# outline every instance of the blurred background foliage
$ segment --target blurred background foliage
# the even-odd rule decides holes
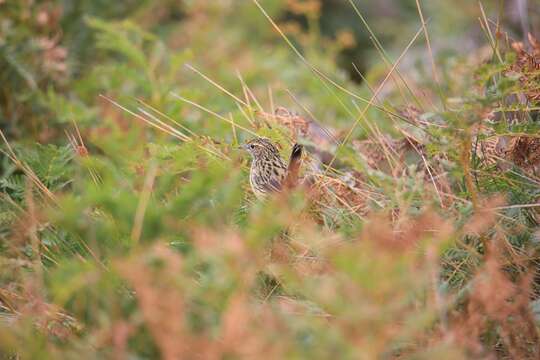
[[[0,358],[56,359],[71,358],[345,358],[538,358],[538,243],[538,102],[540,47],[526,33],[540,34],[540,7],[528,0],[495,1],[420,1],[439,75],[434,78],[415,0],[274,0],[254,1],[168,0],[124,1],[0,0],[0,129],[5,136],[0,167]],[[314,193],[300,191],[257,203],[249,192],[246,157],[235,148],[255,133],[275,140],[286,157],[295,134],[285,123],[265,126],[259,106],[271,114],[278,104],[310,116],[346,145],[327,144],[324,149],[338,156],[335,170],[318,176]],[[385,77],[419,29],[419,36],[386,83]],[[383,82],[374,105],[363,113],[364,103]],[[266,11],[290,41],[288,45],[264,15]],[[311,139],[301,139],[308,149],[322,145]],[[382,166],[373,158],[385,153]]]
[[[27,138],[41,136],[44,141],[58,136],[53,125],[65,123],[71,116],[84,123],[97,122],[96,93],[115,90],[127,96],[147,95],[157,102],[170,91],[173,83],[179,88],[190,79],[181,65],[189,61],[195,62],[238,87],[234,71],[241,68],[247,81],[252,73],[267,75],[279,69],[282,74],[268,78],[270,82],[297,83],[297,61],[272,30],[261,13],[253,4],[231,1],[206,2],[172,1],[127,1],[113,4],[97,1],[6,1],[2,4],[1,71],[2,89],[2,129],[20,138],[24,128]],[[304,51],[323,52],[329,70],[336,76],[348,77],[361,82],[358,73],[350,66],[353,62],[363,72],[381,62],[369,39],[369,33],[347,0],[321,1],[267,1],[264,5],[266,10],[284,25]],[[435,38],[435,47],[464,54],[485,40],[478,21],[478,6],[468,1],[425,3],[425,17]],[[355,3],[384,47],[395,54],[406,44],[419,26],[415,1],[388,1],[359,1]],[[514,4],[506,3],[510,11],[502,10],[516,32],[520,32]],[[483,4],[497,16],[498,2],[488,1]],[[296,65],[282,68],[282,62]],[[275,57],[264,56],[276,51]]]

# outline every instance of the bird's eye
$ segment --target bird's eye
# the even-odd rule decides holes
[[[249,147],[250,149],[254,149],[255,147],[255,145],[254,144],[250,144]]]

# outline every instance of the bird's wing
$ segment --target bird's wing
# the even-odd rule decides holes
[[[267,185],[269,191],[271,191],[276,192],[281,190],[282,185],[278,180],[274,178],[270,178],[270,179]]]

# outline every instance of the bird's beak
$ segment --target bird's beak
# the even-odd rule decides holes
[[[246,144],[243,144],[239,146],[238,145],[237,149],[242,150],[246,150]]]

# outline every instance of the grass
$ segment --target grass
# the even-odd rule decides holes
[[[28,118],[23,122],[11,122],[3,130],[0,221],[0,358],[158,358],[172,359],[187,358],[487,358],[538,358],[538,222],[539,172],[538,105],[540,46],[532,35],[525,44],[512,41],[499,21],[492,21],[486,7],[477,9],[486,38],[468,55],[438,56],[427,10],[419,0],[410,2],[416,16],[409,38],[389,49],[383,48],[374,28],[354,3],[351,12],[366,27],[382,60],[364,75],[362,85],[351,82],[336,65],[338,52],[315,27],[296,32],[282,22],[280,1],[254,2],[233,7],[203,2],[184,6],[181,25],[158,27],[159,37],[139,24],[153,2],[132,13],[132,21],[87,17],[84,26],[91,35],[94,52],[87,68],[60,80],[57,65],[47,74],[39,61],[51,61],[51,53],[38,51],[22,77],[29,87],[10,82],[14,95],[0,97],[13,118]],[[302,168],[309,184],[258,202],[249,189],[247,157],[236,146],[254,136],[266,136],[276,142],[285,157],[296,140],[309,149]],[[10,34],[44,36],[40,26],[29,29],[21,21]],[[306,6],[307,16],[312,27],[320,14],[317,6]],[[299,110],[299,114],[273,113],[280,105]],[[420,54],[428,54],[424,65],[408,66]],[[66,40],[55,45],[73,51],[79,47]],[[53,15],[53,9],[30,9],[30,13]],[[9,8],[18,17],[25,10],[22,5]],[[28,82],[33,71],[46,76]],[[0,73],[15,77],[17,67]],[[28,96],[19,108],[12,106],[24,95]],[[186,35],[185,41],[175,38],[175,31]]]

